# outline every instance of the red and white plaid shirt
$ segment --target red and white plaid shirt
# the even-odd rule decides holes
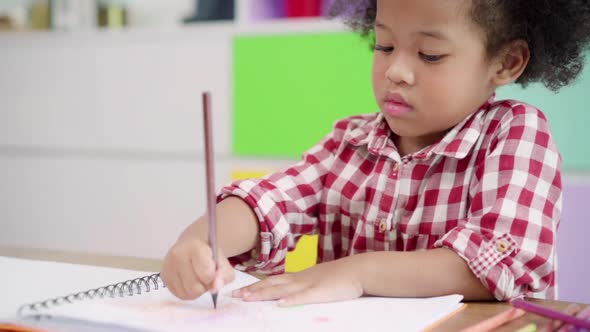
[[[401,156],[390,138],[391,132],[381,113],[349,117],[336,123],[333,131],[305,154],[299,163],[263,178],[237,181],[223,188],[219,200],[231,195],[240,197],[252,207],[260,222],[260,251],[231,258],[237,269],[274,274],[283,272],[286,255],[302,234],[319,234],[319,263],[362,252],[387,250],[410,251],[445,247],[451,249],[466,261],[473,272],[498,300],[504,300],[524,295],[549,298],[555,298],[556,234],[561,208],[561,157],[551,136],[545,116],[533,106],[512,100],[494,102],[493,97],[479,109],[447,133],[442,140],[411,155]]]

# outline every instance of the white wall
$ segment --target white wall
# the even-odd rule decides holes
[[[52,148],[113,149],[135,149],[194,153],[202,150],[201,137],[195,134],[202,128],[200,94],[204,90],[212,91],[217,152],[227,154],[229,150],[228,142],[230,97],[231,43],[229,34],[210,27],[203,29],[183,29],[163,31],[64,33],[38,33],[1,36],[0,69],[0,99],[3,105],[0,115],[0,141],[2,145],[33,146]]]
[[[340,29],[337,23],[300,20],[294,23],[282,21],[251,25],[224,23],[199,24],[194,26],[103,31],[11,33],[0,34],[0,245],[42,248],[161,258],[183,228],[204,212],[206,208],[203,157],[201,92],[207,90],[212,92],[214,142],[217,188],[229,180],[231,171],[241,169],[276,169],[293,161],[286,160],[237,159],[231,155],[232,59],[231,40],[236,33],[246,34],[336,31]]]
[[[37,153],[33,154],[5,153],[0,156],[0,218],[1,222],[0,245],[92,252],[118,255],[160,258],[186,225],[204,212],[206,207],[203,163],[199,160],[177,158],[145,159],[121,156],[114,158],[82,155],[73,153],[61,155]],[[221,185],[237,161],[219,157],[216,164],[217,185]],[[255,167],[257,162],[243,162],[246,167]]]
[[[75,33],[43,33],[0,35],[0,244],[161,258],[183,228],[205,210],[201,94],[205,90],[211,91],[212,96],[217,186],[229,180],[229,173],[239,162],[247,168],[256,167],[257,162],[237,161],[230,156],[231,60],[232,27],[204,25],[185,29]],[[285,164],[280,162],[266,162],[271,165]]]

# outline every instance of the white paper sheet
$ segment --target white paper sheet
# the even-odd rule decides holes
[[[278,307],[274,301],[264,302],[244,302],[229,295],[232,290],[249,284],[257,280],[252,276],[236,271],[236,280],[231,284],[224,287],[218,299],[218,308],[213,310],[211,297],[208,293],[194,301],[182,301],[177,299],[166,289],[125,298],[98,300],[86,300],[73,304],[65,304],[42,312],[50,314],[156,331],[279,331],[283,332],[334,331],[338,332],[368,328],[375,328],[398,331],[418,331],[422,330],[461,307],[461,295],[455,295],[423,299],[366,297],[350,301],[283,308]],[[63,265],[59,270],[61,283],[67,283],[69,271]],[[56,273],[57,269],[49,264],[46,273]],[[108,280],[108,272],[101,268],[104,280]],[[31,268],[39,262],[27,261]],[[98,283],[88,288],[105,285],[105,283]],[[6,262],[0,261],[0,266],[4,269]],[[121,270],[114,270],[112,275],[121,273]],[[146,272],[135,272],[142,275]]]

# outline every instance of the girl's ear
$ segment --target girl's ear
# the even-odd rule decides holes
[[[530,58],[530,51],[525,40],[515,40],[510,42],[503,47],[494,61],[492,77],[493,82],[498,86],[506,85],[516,81],[526,68]]]

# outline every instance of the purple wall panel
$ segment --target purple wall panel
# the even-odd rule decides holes
[[[270,18],[278,18],[284,16],[284,8],[283,1],[273,0],[254,0],[250,2],[249,12],[253,15],[247,20],[253,20],[253,21],[269,19]]]
[[[249,6],[249,12],[251,16],[248,20],[256,21],[269,19],[276,18],[280,18],[285,16],[285,6],[283,0],[251,0]],[[323,0],[322,3],[322,15],[326,16],[328,14],[330,5],[332,4],[333,0]]]
[[[324,0],[322,3],[322,15],[324,16],[328,16],[330,7],[332,5],[333,1],[334,0]]]
[[[558,232],[557,248],[558,258],[558,271],[559,299],[561,300],[585,303],[590,303],[590,260],[588,257],[590,254],[590,214],[590,182],[586,180],[579,181],[570,180],[564,183],[563,196],[563,207],[561,223]]]

